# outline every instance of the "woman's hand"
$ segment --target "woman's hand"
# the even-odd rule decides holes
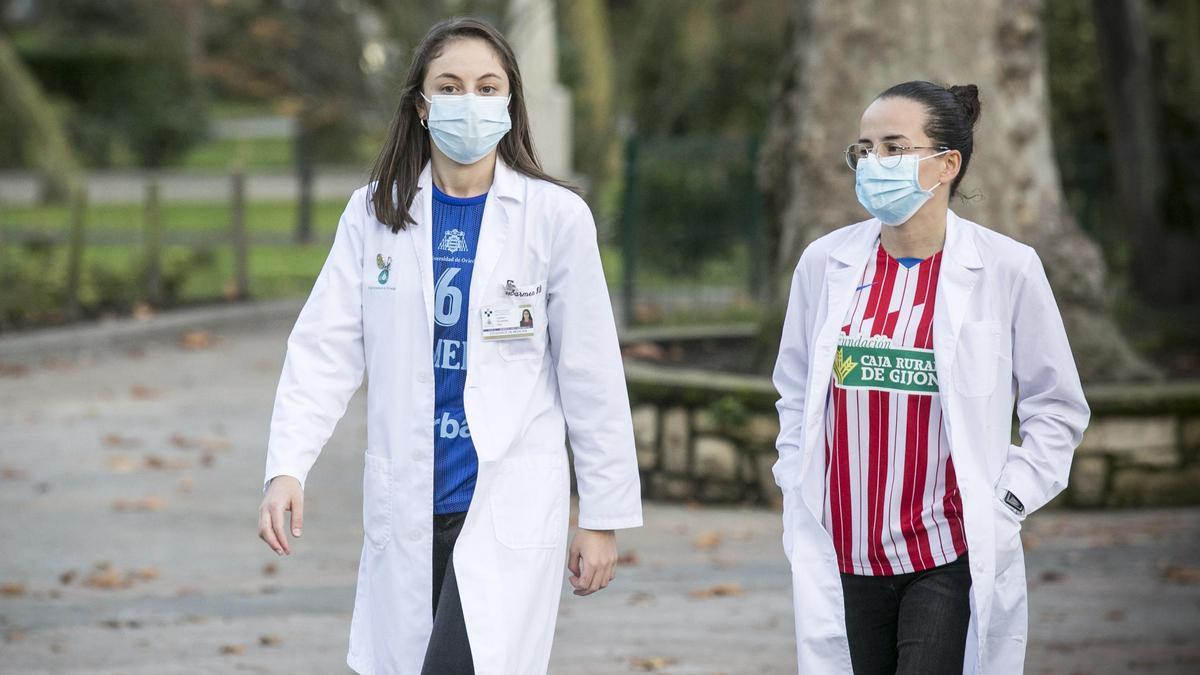
[[[294,537],[300,537],[302,532],[303,510],[303,491],[298,480],[293,476],[282,475],[274,477],[270,482],[259,509],[259,537],[279,555],[291,553],[285,530],[284,511],[291,511],[291,532]]]
[[[569,579],[577,596],[586,596],[604,588],[614,579],[618,556],[614,530],[595,530],[579,529],[573,539],[569,549],[567,566],[572,575]]]

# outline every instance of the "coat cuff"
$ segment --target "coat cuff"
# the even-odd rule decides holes
[[[1041,482],[1030,465],[1023,461],[1010,461],[1004,468],[995,488],[997,499],[1007,491],[1011,492],[1024,504],[1026,517],[1039,509],[1046,504],[1053,495],[1046,495],[1044,490],[1040,488]],[[1020,446],[1013,446],[1010,450],[1010,458],[1012,453],[1021,451]]]
[[[268,469],[266,472],[262,490],[265,495],[271,481],[276,477],[283,476],[290,476],[296,478],[300,484],[302,491],[304,490],[306,481],[306,473],[295,469],[277,469]]]
[[[627,529],[641,527],[643,524],[642,514],[639,513],[630,515],[616,517],[598,518],[586,517],[580,516],[578,520],[578,527],[583,529],[594,530],[608,530]]]

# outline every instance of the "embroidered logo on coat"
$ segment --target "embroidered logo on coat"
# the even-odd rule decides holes
[[[378,280],[381,285],[386,285],[390,275],[390,266],[393,258],[389,257],[385,260],[382,254],[377,254],[376,261],[378,268],[381,270],[378,276]]]

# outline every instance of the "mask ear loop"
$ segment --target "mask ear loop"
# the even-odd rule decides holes
[[[425,118],[419,116],[419,123],[424,129],[428,130],[427,122]],[[428,104],[433,102],[422,93],[424,92],[418,92],[422,99],[424,99]]]

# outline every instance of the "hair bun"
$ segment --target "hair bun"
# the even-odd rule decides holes
[[[949,92],[954,96],[956,100],[962,108],[972,126],[974,126],[980,117],[981,109],[978,87],[972,83],[965,85],[956,85],[949,87]]]

